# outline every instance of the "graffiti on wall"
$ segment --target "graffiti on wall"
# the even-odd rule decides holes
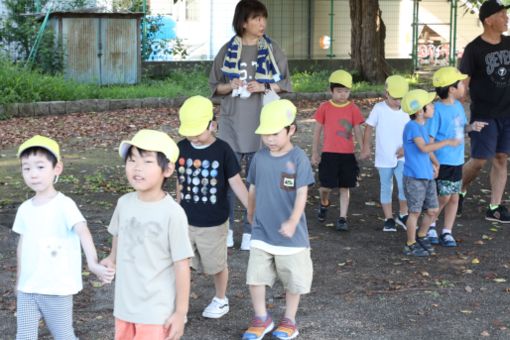
[[[449,54],[450,44],[447,42],[439,44],[429,43],[418,43],[418,63],[421,65],[447,66],[449,62]]]

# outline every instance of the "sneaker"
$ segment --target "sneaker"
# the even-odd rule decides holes
[[[433,246],[439,244],[439,240],[437,232],[435,227],[430,227],[428,232],[427,234],[427,238]]]
[[[339,217],[336,223],[336,230],[339,231],[347,231],[349,230],[347,222],[345,218],[343,217]]]
[[[233,230],[229,229],[228,231],[227,238],[227,246],[228,248],[232,248],[234,245],[233,234]]]
[[[404,216],[397,215],[396,218],[395,222],[399,225],[406,231],[407,229],[406,224],[408,217],[408,215],[404,215]]]
[[[249,251],[250,250],[251,234],[245,233],[243,233],[242,238],[241,247],[240,245],[240,250],[247,251]]]
[[[404,255],[411,256],[423,257],[431,255],[429,253],[429,252],[422,247],[417,243],[415,243],[409,246],[407,244],[404,248],[403,253],[404,251]]]
[[[386,232],[396,232],[397,230],[395,220],[392,218],[388,218],[390,219],[385,220],[383,227],[383,231]]]
[[[463,204],[464,199],[465,195],[465,194],[460,193],[459,196],[457,211],[456,215],[457,217],[461,217],[462,216]]]
[[[435,251],[430,241],[427,237],[421,237],[423,238],[417,237],[416,240],[417,244],[427,251],[430,255],[436,254],[435,253]]]
[[[272,332],[272,336],[277,339],[286,340],[292,339],[296,338],[299,334],[295,324],[289,319],[285,318],[280,321],[276,330]]]
[[[325,206],[320,203],[319,206],[317,217],[319,221],[319,222],[323,222],[326,220],[327,214],[328,209],[329,205]]]
[[[211,302],[204,310],[202,314],[203,317],[209,318],[213,318],[215,319],[220,318],[229,312],[229,305],[228,298],[220,299],[216,297],[214,297]]]
[[[274,324],[272,318],[268,315],[265,321],[258,317],[254,317],[251,321],[249,328],[245,331],[243,335],[242,340],[261,340],[268,333],[274,328]]]
[[[499,205],[496,209],[492,210],[490,208],[487,210],[485,219],[491,221],[496,221],[502,223],[510,223],[510,213],[509,213],[507,208],[501,205]]]
[[[457,244],[451,233],[444,233],[440,236],[439,241],[440,239],[440,244],[445,247],[456,247],[457,245]]]

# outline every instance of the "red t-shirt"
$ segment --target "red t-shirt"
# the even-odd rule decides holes
[[[319,123],[323,125],[324,134],[323,147],[322,152],[326,152],[348,154],[354,153],[353,131],[352,131],[353,127],[361,124],[364,122],[364,118],[358,106],[351,102],[342,105],[334,104],[331,100],[321,104],[315,114],[315,120]]]

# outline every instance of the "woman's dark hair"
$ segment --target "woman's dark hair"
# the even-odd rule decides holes
[[[35,147],[31,147],[26,149],[20,154],[19,158],[21,159],[23,158],[27,158],[32,155],[35,155],[39,153],[43,154],[51,163],[53,167],[55,167],[58,161],[54,154],[45,148],[36,146]]]
[[[459,83],[459,81],[456,81],[456,82],[450,85],[442,87],[436,87],[435,89],[438,96],[442,99],[447,99],[449,95],[449,88],[453,86],[453,87],[457,88]]]
[[[241,0],[236,6],[232,24],[235,32],[240,38],[244,34],[244,30],[243,26],[250,18],[254,18],[260,16],[267,18],[268,14],[267,9],[264,4],[257,0]]]

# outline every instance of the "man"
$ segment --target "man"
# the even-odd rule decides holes
[[[460,66],[460,71],[470,76],[465,80],[471,96],[471,122],[476,120],[488,123],[480,132],[472,131],[469,135],[471,139],[471,158],[465,164],[463,168],[463,186],[460,198],[458,215],[462,212],[462,202],[468,186],[478,175],[481,169],[488,160],[492,160],[492,167],[490,172],[491,198],[490,204],[486,213],[486,219],[503,223],[510,223],[510,213],[501,203],[507,179],[507,161],[510,150],[510,37],[501,34],[507,31],[508,20],[507,10],[510,6],[503,6],[499,0],[488,0],[482,4],[479,14],[479,18],[483,25],[483,33],[467,45]]]

